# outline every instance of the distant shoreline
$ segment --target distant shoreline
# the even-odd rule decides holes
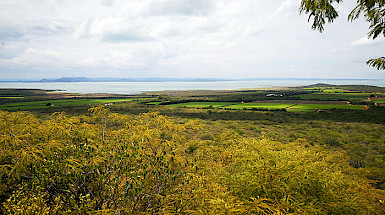
[[[265,80],[259,79],[261,80],[237,81],[200,81],[202,82],[194,81],[170,81],[146,82],[142,81],[132,82],[0,82],[0,88],[12,89],[38,89],[64,92],[68,93],[91,94],[98,94],[102,93],[113,94],[136,94],[152,92],[169,91],[207,90],[237,90],[256,89],[278,87],[288,87],[307,86],[319,83],[322,83],[334,85],[360,85],[385,87],[385,81],[381,80],[357,79],[352,80],[348,79],[331,79],[327,80],[323,79],[297,79]]]
[[[16,80],[12,79],[4,80],[0,80],[0,83],[5,82],[31,83],[50,83],[54,82],[65,83],[71,83],[94,82],[211,82],[234,81],[316,81],[314,82],[321,81],[381,81],[381,80],[385,82],[385,79],[372,79],[368,78],[360,79],[349,79],[327,78],[259,78],[237,79],[229,79],[207,78],[107,78],[98,78],[76,77],[63,77],[56,79],[46,79],[46,78],[38,80],[29,79],[23,80]]]

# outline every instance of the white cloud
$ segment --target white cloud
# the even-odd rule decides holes
[[[209,15],[212,10],[213,6],[213,2],[206,0],[169,0],[165,1],[163,0],[161,1],[147,1],[145,12],[151,15],[160,16],[170,16],[168,15],[177,16],[205,16]]]
[[[102,17],[84,22],[76,28],[73,34],[76,37],[86,37],[95,38],[105,42],[132,42],[153,40],[158,40],[177,37],[183,39],[200,38],[211,38],[221,40],[221,38],[226,38],[230,41],[240,37],[245,37],[257,35],[268,27],[269,18],[264,10],[265,6],[259,8],[263,1],[247,1],[247,3],[236,1],[170,0],[149,0],[147,1],[133,1],[129,3],[122,9],[106,17]]]
[[[102,0],[101,3],[102,5],[107,6],[112,6],[114,4],[114,0]]]
[[[310,76],[317,77],[326,75],[346,77],[350,71],[366,76],[368,69],[366,65],[358,66],[351,63],[353,59],[365,59],[385,49],[383,39],[368,41],[363,39],[349,43],[367,32],[367,23],[363,22],[354,23],[338,22],[328,26],[323,34],[311,30],[306,15],[298,15],[299,0],[268,1],[264,0],[103,0],[96,1],[92,0],[77,1],[73,0],[60,1],[42,0],[2,0],[0,4],[0,78],[4,76],[1,72],[14,68],[15,74],[22,76],[28,71],[32,73],[38,70],[48,71],[59,76],[64,74],[56,71],[64,71],[81,76],[134,76],[147,77],[151,76],[164,77],[174,76],[183,77],[222,77],[226,78],[249,77],[271,77]],[[341,11],[348,11],[341,3]]]
[[[51,65],[60,63],[60,61],[61,61],[67,57],[66,54],[60,52],[49,50],[40,50],[33,48],[27,48],[24,52],[20,53],[16,56],[12,58],[1,59],[1,64],[7,64],[10,66],[8,67],[21,68],[27,67],[32,68],[39,68],[47,66],[51,66]]]
[[[171,1],[160,1],[153,0],[151,1],[133,1],[127,4],[124,8],[109,16],[86,21],[76,28],[73,34],[76,37],[86,37],[97,38],[101,41],[110,42],[131,42],[153,40],[161,39],[164,37],[173,37],[193,35],[210,31],[211,27],[206,16],[211,7],[206,2],[210,1],[175,0]]]
[[[367,38],[369,37],[363,37],[359,39],[352,42],[351,44],[353,47],[360,46],[367,46],[379,44],[384,43],[385,41],[384,37],[379,37],[374,40],[372,39]]]
[[[292,12],[294,11],[292,10],[298,11],[299,6],[300,4],[300,0],[286,0],[282,2],[273,14],[272,17],[282,17],[286,16]]]

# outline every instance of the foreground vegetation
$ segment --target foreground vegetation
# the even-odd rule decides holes
[[[63,114],[54,114],[50,120],[38,120],[32,114],[0,112],[1,126],[1,196],[3,212],[9,214],[97,213],[104,214],[173,213],[196,214],[244,214],[248,213],[267,214],[275,213],[344,214],[376,214],[384,212],[385,193],[370,186],[371,181],[365,177],[367,173],[364,169],[356,169],[348,165],[348,157],[344,152],[332,150],[324,146],[312,145],[304,140],[283,143],[264,138],[244,137],[230,129],[225,129],[211,137],[199,134],[209,125],[195,121],[174,121],[167,117],[153,113],[143,114],[136,117],[109,113],[104,108],[92,108],[93,116],[68,117]]]
[[[267,91],[215,92],[196,94],[174,92],[158,95],[142,95],[145,100],[136,100],[114,103],[107,108],[84,104],[63,107],[53,106],[41,109],[32,109],[28,112],[14,112],[0,111],[0,194],[1,210],[3,214],[288,214],[385,214],[385,186],[385,120],[383,107],[376,106],[366,99],[369,110],[351,110],[330,108],[323,112],[307,111],[274,111],[266,109],[228,108],[232,106],[274,103],[291,106],[299,100],[287,100],[301,94],[318,93],[322,90],[335,91],[330,94],[352,89],[310,88],[310,89],[284,89],[286,98],[276,97],[258,102],[237,103],[236,99],[251,100],[255,97],[265,98]],[[315,101],[320,105],[329,105],[330,101]],[[332,101],[336,104],[347,106],[345,101]],[[194,105],[186,108],[182,105],[190,103]],[[200,107],[210,102],[217,104]],[[382,98],[371,96],[373,100]],[[361,103],[352,107],[361,107]]]

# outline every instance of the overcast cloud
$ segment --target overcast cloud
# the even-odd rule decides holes
[[[127,0],[1,0],[0,5],[0,79],[55,78],[66,76],[101,77],[174,77],[227,78],[270,78],[274,77],[299,78],[385,78],[385,72],[367,67],[365,63],[369,58],[383,56],[385,48],[385,39],[367,40],[368,24],[362,20],[347,22],[347,15],[354,6],[354,2],[344,2],[339,7],[340,17],[335,23],[326,26],[324,33],[312,31],[305,15],[299,15],[298,10],[301,0]]]

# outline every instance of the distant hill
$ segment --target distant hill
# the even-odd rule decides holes
[[[55,79],[42,79],[38,82],[201,82],[222,81],[229,81],[225,79],[203,78],[107,78],[98,78],[76,77],[61,77],[63,78]]]
[[[84,77],[61,77],[63,78],[55,79],[41,79],[40,82],[88,82],[92,81],[91,79]]]
[[[323,81],[329,81],[338,80],[342,81],[373,80],[379,80],[377,79],[331,79],[309,78],[244,78],[236,79],[214,78],[161,78],[157,77],[149,78],[127,78],[105,77],[98,78],[78,77],[63,77],[59,78],[46,78],[38,80],[39,79],[23,79],[25,80],[20,79],[16,79],[0,80],[0,82],[204,82],[227,81],[280,81],[284,80],[289,81],[287,80],[294,81],[312,81],[316,82]],[[319,85],[314,85],[314,87],[318,86],[319,87],[323,86],[328,87],[324,84],[317,84]]]
[[[63,77],[56,79],[42,79],[38,82],[202,82],[225,81],[244,81],[267,80],[315,80],[313,81],[322,80],[370,80],[368,79],[328,79],[308,78],[258,78],[236,79],[230,79],[208,78],[156,78],[158,77],[150,78],[118,78],[108,77],[98,78],[76,77]]]

